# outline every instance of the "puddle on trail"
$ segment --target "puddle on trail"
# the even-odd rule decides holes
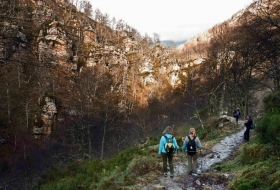
[[[246,128],[242,128],[242,130],[238,131],[238,132],[226,137],[219,142],[214,146],[213,147],[211,153],[204,155],[206,156],[200,157],[198,159],[198,173],[202,173],[208,170],[212,165],[220,162],[228,157],[234,149],[235,148],[243,142],[243,136],[245,129]],[[164,185],[167,190],[177,190],[181,189],[194,190],[196,189],[186,182],[188,177],[187,172],[187,160],[184,161],[186,162],[179,161],[181,162],[176,162],[174,163],[175,171],[175,176],[172,180],[171,178],[160,177],[160,181],[161,185]],[[211,184],[212,189],[218,190],[223,189],[224,189],[223,185],[213,184]],[[195,180],[191,183],[194,184],[198,182],[196,180],[199,180],[199,175],[195,175],[197,176],[192,176],[192,180]],[[243,125],[244,121],[239,121],[239,125]],[[201,187],[206,184],[204,184],[199,181],[202,184],[198,185]]]

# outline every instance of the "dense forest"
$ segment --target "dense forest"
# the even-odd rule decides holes
[[[13,0],[0,2],[0,84],[1,88],[0,95],[0,177],[3,184],[37,183],[32,180],[55,166],[59,166],[77,160],[107,159],[162,132],[167,125],[177,126],[185,123],[205,129],[207,118],[225,113],[230,114],[237,106],[241,109],[244,119],[248,114],[260,119],[266,111],[278,111],[278,96],[270,95],[276,105],[269,110],[263,105],[263,99],[269,94],[279,92],[280,82],[280,4],[278,0],[254,1],[250,6],[234,15],[228,20],[209,29],[206,37],[199,36],[187,42],[181,51],[171,46],[163,46],[160,42],[160,36],[155,33],[153,37],[141,36],[137,30],[121,20],[117,21],[106,14],[101,13],[98,9],[93,11],[88,1],[46,0]],[[271,132],[269,137],[275,145],[279,145],[279,124]],[[260,134],[266,134],[267,130],[263,128]]]

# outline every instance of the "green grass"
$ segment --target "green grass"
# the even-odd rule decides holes
[[[240,175],[233,180],[229,185],[229,188],[233,190],[242,190],[246,188],[249,189],[279,189],[280,187],[280,165],[279,160],[275,160],[275,157],[270,157],[270,158],[260,162],[256,162],[255,164],[247,164],[242,166],[245,168],[236,167],[235,170],[239,169],[240,170],[242,171]]]
[[[260,148],[256,144],[243,144],[239,149],[238,154],[233,160],[229,161],[222,162],[224,163],[215,164],[212,168],[216,170],[218,174],[225,173],[230,173],[235,176],[233,180],[229,182],[228,189],[233,190],[239,190],[252,189],[256,190],[267,189],[280,189],[280,161],[278,156],[272,155],[268,155],[262,150],[264,147]]]
[[[157,137],[149,137],[149,143],[128,149],[109,159],[105,160],[97,160],[70,163],[67,165],[59,168],[55,168],[50,172],[44,176],[42,180],[36,189],[41,190],[57,190],[88,189],[116,189],[135,188],[139,188],[137,181],[147,182],[147,180],[153,181],[154,180],[158,180],[158,177],[162,172],[161,160],[158,156],[158,146],[160,135]],[[202,144],[205,141],[204,136],[208,140],[214,139],[218,140],[229,133],[229,131],[216,130],[212,127],[207,127],[204,129],[196,128],[197,134],[202,136],[201,137]],[[194,126],[181,126],[176,129],[175,135],[181,149],[182,142],[181,137],[186,136],[189,132],[189,128]],[[238,129],[234,129],[230,132],[233,132]],[[183,134],[180,136],[177,134]]]
[[[135,179],[139,176],[144,176],[151,171],[157,172],[161,170],[161,167],[159,166],[159,162],[156,158],[157,150],[157,146],[150,146],[146,145],[148,146],[142,149],[134,147],[124,151],[112,158],[102,161],[100,160],[86,161],[79,163],[75,162],[69,164],[63,168],[55,168],[48,174],[43,177],[45,179],[35,188],[42,190],[61,190],[84,189],[116,189],[116,183],[119,186],[130,186],[135,185]]]
[[[41,178],[43,179],[36,189],[41,190],[61,190],[84,189],[140,189],[138,181],[142,181],[142,185],[149,181],[155,181],[162,172],[159,164],[161,160],[157,155],[157,151],[160,135],[157,137],[149,137],[150,142],[143,145],[131,148],[120,153],[114,157],[103,161],[99,160],[86,161],[78,163],[71,163],[63,167],[55,168],[50,172]],[[276,190],[280,189],[280,151],[279,147],[280,137],[280,112],[279,104],[272,103],[277,99],[279,93],[274,96],[270,96],[265,100],[266,104],[273,106],[265,108],[272,111],[264,115],[262,119],[256,122],[257,126],[253,134],[250,139],[250,143],[243,143],[235,153],[234,158],[212,166],[215,172],[211,172],[211,177],[217,176],[218,181],[221,174],[228,173],[233,176],[227,180],[228,185],[227,189],[234,190],[246,190],[250,189],[259,190]],[[229,124],[221,129],[217,127],[218,122],[218,117],[212,117],[205,125],[204,130],[200,127],[195,127],[198,135],[202,143],[203,149],[209,149],[222,138],[241,129]],[[179,145],[183,144],[182,143],[181,137],[185,137],[189,132],[189,128],[194,126],[183,125],[176,128],[175,135]]]
[[[231,176],[226,183],[228,183],[227,189],[232,190],[246,190],[250,189],[259,190],[280,190],[280,150],[279,146],[280,120],[280,114],[279,109],[273,108],[271,112],[266,113],[263,117],[256,122],[257,123],[256,127],[251,134],[250,142],[241,144],[237,151],[236,150],[232,159],[226,160],[221,163],[216,164],[210,167],[216,172],[212,173],[212,176],[216,176],[217,180],[221,174],[229,173]],[[224,135],[219,135],[220,137]]]

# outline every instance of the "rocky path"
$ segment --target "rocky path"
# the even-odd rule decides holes
[[[243,134],[245,130],[242,126],[245,121],[239,121],[239,126],[241,126],[241,130],[231,135],[226,137],[212,147],[211,151],[207,154],[199,157],[198,162],[198,174],[188,175],[187,168],[187,161],[185,157],[176,159],[176,154],[175,159],[174,165],[175,169],[175,174],[174,178],[166,177],[163,176],[159,177],[159,184],[153,184],[149,185],[144,188],[146,190],[162,189],[171,190],[198,190],[202,189],[217,190],[224,190],[225,188],[224,183],[219,183],[214,179],[211,178],[211,172],[209,169],[212,165],[220,162],[229,157],[234,150],[239,145],[243,142]],[[229,174],[224,174],[219,178],[228,178]],[[205,177],[204,173],[210,173],[210,176]]]

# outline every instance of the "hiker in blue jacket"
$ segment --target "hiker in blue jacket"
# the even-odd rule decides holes
[[[241,114],[241,112],[239,108],[238,108],[233,112],[233,116],[236,120],[237,125],[238,124],[238,120]]]
[[[173,178],[174,174],[173,159],[173,155],[175,151],[179,149],[179,147],[177,143],[176,139],[173,135],[174,130],[173,127],[167,126],[163,132],[163,136],[161,138],[159,143],[158,154],[161,155],[163,162],[163,168],[164,176],[167,177],[167,161],[168,159],[168,163],[170,171],[170,177]],[[167,138],[172,138],[172,142],[174,146],[174,151],[171,152],[172,153],[167,152],[166,148]]]
[[[188,168],[189,175],[193,175],[192,174],[197,172],[197,169],[198,149],[201,149],[201,144],[199,138],[197,136],[194,128],[190,128],[189,135],[185,138],[184,143],[182,149],[183,153],[187,153],[188,167]],[[193,140],[194,138],[194,147],[191,147],[195,150],[190,150],[190,143],[188,146],[189,141]]]

